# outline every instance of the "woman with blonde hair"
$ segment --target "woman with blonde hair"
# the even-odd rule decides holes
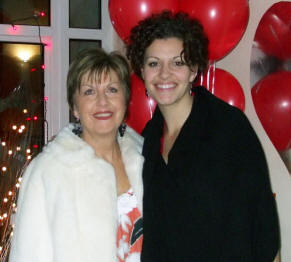
[[[91,262],[134,261],[138,262],[142,244],[142,203],[143,191],[141,173],[143,162],[141,151],[143,140],[133,129],[125,126],[124,122],[130,95],[130,73],[126,58],[116,53],[107,53],[100,48],[83,52],[73,61],[70,67],[67,79],[67,90],[69,106],[79,123],[66,126],[43,150],[30,164],[25,172],[18,201],[18,210],[16,216],[14,233],[9,262]]]

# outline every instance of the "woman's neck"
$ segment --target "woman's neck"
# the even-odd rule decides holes
[[[112,164],[116,158],[119,158],[121,154],[120,151],[119,145],[116,136],[110,136],[106,135],[101,137],[95,137],[89,136],[81,137],[95,150],[95,154],[99,157],[102,158],[108,162]]]
[[[191,95],[190,99],[185,100],[180,103],[175,104],[168,106],[161,106],[159,107],[164,118],[165,122],[165,128],[164,132],[171,136],[172,135],[179,133],[180,130],[184,124],[188,117],[191,111],[194,98]]]

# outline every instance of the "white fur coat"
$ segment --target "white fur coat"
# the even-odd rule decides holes
[[[15,219],[15,227],[9,262],[116,262],[117,199],[116,182],[113,167],[101,158],[97,158],[92,148],[80,138],[72,133],[73,125],[67,125],[54,140],[47,145],[44,149],[30,164],[25,172],[18,200],[18,209]],[[128,127],[123,138],[118,138],[127,174],[138,201],[138,206],[141,212],[143,192],[141,172],[142,172],[143,159],[141,152],[143,140],[133,129]]]

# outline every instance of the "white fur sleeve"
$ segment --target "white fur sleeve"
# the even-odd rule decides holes
[[[15,225],[10,254],[9,262],[53,262],[53,255],[48,217],[47,217],[44,188],[42,181],[42,177],[36,167],[37,166],[36,161],[32,161],[25,172],[20,190],[19,197],[17,203],[17,211],[15,219]]]

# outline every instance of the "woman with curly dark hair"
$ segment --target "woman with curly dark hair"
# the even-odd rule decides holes
[[[184,13],[173,14],[165,11],[145,19],[132,29],[127,46],[127,55],[136,74],[144,80],[147,95],[153,97],[158,105],[152,118],[143,130],[144,142],[143,153],[145,160],[143,172],[144,190],[143,208],[144,212],[143,224],[144,236],[142,261],[177,262],[188,261],[227,262],[273,261],[279,248],[279,238],[278,221],[275,202],[272,192],[264,152],[255,133],[243,112],[215,97],[203,87],[192,88],[192,83],[208,65],[208,41],[201,24]]]

